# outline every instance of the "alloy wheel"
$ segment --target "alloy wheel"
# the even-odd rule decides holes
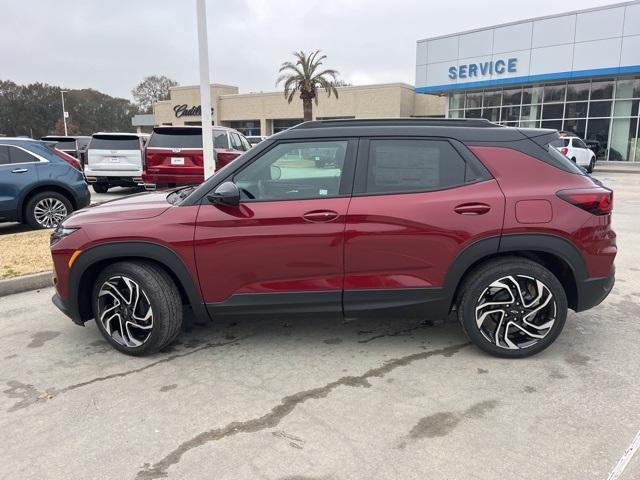
[[[54,228],[64,220],[68,213],[67,208],[63,202],[55,198],[44,198],[37,203],[34,208],[34,217],[37,223],[43,227],[48,228]]]
[[[506,349],[523,349],[535,345],[549,334],[555,322],[557,310],[555,298],[548,287],[541,281],[532,277],[523,275],[510,275],[499,279],[491,283],[481,294],[476,304],[475,313],[475,318],[478,329],[485,339],[498,347]]]
[[[153,326],[153,311],[147,295],[135,281],[125,276],[112,276],[103,283],[98,292],[98,308],[97,317],[105,331],[115,342],[126,347],[138,347],[144,344],[150,337]]]

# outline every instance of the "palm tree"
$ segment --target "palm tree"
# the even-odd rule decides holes
[[[318,99],[317,94],[319,89],[324,89],[329,97],[333,94],[337,100],[338,94],[335,84],[337,80],[338,71],[330,69],[319,70],[327,55],[320,55],[320,49],[316,51],[307,56],[304,51],[293,52],[296,62],[285,61],[279,70],[280,75],[275,83],[277,85],[284,81],[284,95],[290,104],[297,93],[298,93],[303,102],[304,120],[308,121],[312,120],[312,100],[318,105]]]

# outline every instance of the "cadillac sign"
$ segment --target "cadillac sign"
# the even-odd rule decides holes
[[[190,107],[186,104],[180,104],[182,105],[177,105],[173,107],[174,114],[176,118],[187,117],[199,117],[202,113],[201,109],[201,105],[194,106]],[[213,115],[214,108],[212,108],[211,110]]]

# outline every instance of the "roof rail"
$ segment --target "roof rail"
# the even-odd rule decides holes
[[[478,128],[495,127],[499,127],[499,125],[492,123],[488,120],[484,119],[458,119],[436,118],[404,118],[399,118],[350,119],[319,120],[304,122],[291,128],[294,129],[307,129],[318,128],[341,127],[364,127],[387,126],[434,126],[457,127],[474,127]]]

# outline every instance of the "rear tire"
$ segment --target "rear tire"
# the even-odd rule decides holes
[[[110,187],[108,183],[100,182],[98,183],[94,183],[92,186],[93,190],[97,193],[102,194],[107,193]]]
[[[73,210],[71,203],[65,196],[57,192],[45,191],[37,194],[30,198],[27,203],[25,209],[25,221],[32,227],[38,229],[57,227]]]
[[[561,283],[548,269],[532,261],[517,257],[508,257],[485,263],[472,272],[466,279],[461,287],[462,294],[458,303],[458,318],[469,339],[482,350],[495,356],[506,358],[524,358],[540,352],[553,343],[563,329],[568,311],[567,298]]]
[[[97,326],[104,337],[114,348],[123,353],[134,356],[142,356],[154,353],[171,343],[180,334],[182,323],[182,304],[179,292],[171,277],[160,267],[150,262],[138,261],[125,261],[110,265],[99,274],[93,286],[92,305]]]

